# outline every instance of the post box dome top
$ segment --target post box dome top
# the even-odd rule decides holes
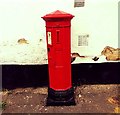
[[[44,19],[55,18],[68,18],[72,19],[74,16],[71,14],[58,10],[55,11],[50,13],[45,15],[46,16],[41,17]]]

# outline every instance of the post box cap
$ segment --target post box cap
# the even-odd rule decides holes
[[[71,14],[58,10],[55,11],[50,13],[45,15],[46,16],[41,17],[44,19],[58,18],[67,18],[72,19],[74,16]]]

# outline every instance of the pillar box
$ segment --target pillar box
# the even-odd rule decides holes
[[[53,12],[42,17],[45,20],[46,24],[46,39],[47,43],[48,59],[49,77],[49,83],[48,92],[47,105],[71,105],[75,104],[74,97],[74,90],[72,86],[71,67],[71,20],[74,16],[68,13],[66,13],[62,11],[56,10],[58,11]]]

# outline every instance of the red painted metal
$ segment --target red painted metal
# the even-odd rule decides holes
[[[49,72],[49,87],[55,90],[59,91],[66,90],[72,87],[71,72],[71,20],[74,16],[68,13],[66,13],[62,11],[56,10],[58,11],[53,12],[42,17],[46,22],[46,36],[48,52],[48,56]]]

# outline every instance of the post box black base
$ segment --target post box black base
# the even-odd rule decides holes
[[[74,89],[72,88],[69,89],[64,91],[57,91],[50,88],[48,88],[48,94],[47,101],[46,105],[49,106],[61,106],[65,105],[66,106],[75,105],[74,93]]]

